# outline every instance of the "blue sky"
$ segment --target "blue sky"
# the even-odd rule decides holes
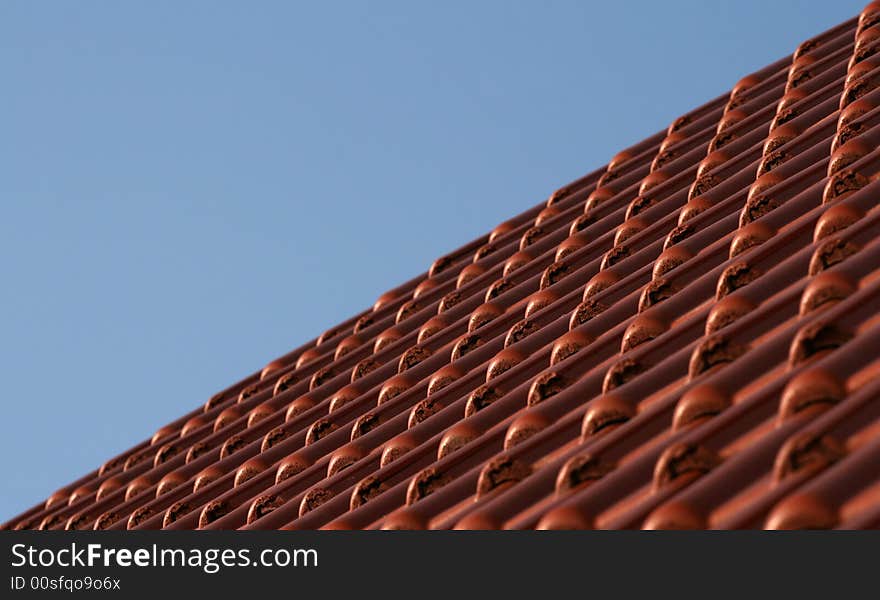
[[[0,522],[28,507],[206,400],[210,395],[367,306],[381,293],[426,269],[432,260],[542,200],[557,187],[604,164],[615,152],[667,126],[675,117],[729,89],[739,78],[793,51],[799,42],[859,13],[863,2],[827,2],[403,2],[302,3],[288,2],[3,2],[0,6],[0,282],[0,372],[2,391]]]

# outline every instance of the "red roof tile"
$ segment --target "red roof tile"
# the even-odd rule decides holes
[[[7,524],[11,527],[70,528],[796,528],[880,527],[880,380],[878,373],[880,282],[880,181],[880,3],[871,3],[859,16],[799,45],[794,54],[744,78],[728,93],[678,118],[664,131],[615,155],[607,166],[554,192],[547,201],[496,227],[487,235],[435,261],[426,273],[382,295],[371,308],[266,366]]]

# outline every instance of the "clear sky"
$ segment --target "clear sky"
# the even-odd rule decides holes
[[[675,117],[729,89],[739,78],[793,51],[798,43],[860,12],[865,1],[802,2],[537,2],[42,2],[6,2],[0,4],[0,372],[2,381],[0,522],[8,519],[201,403],[216,392],[365,307],[384,291],[425,270],[434,258],[488,231],[498,223],[545,199],[555,188],[602,165],[619,150],[667,126]]]

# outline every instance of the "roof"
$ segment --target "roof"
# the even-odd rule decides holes
[[[426,273],[382,295],[372,307],[266,366],[7,523],[7,528],[547,528],[867,528],[880,526],[880,319],[880,211],[876,210],[880,189],[880,3],[871,3],[857,17],[801,44],[793,54],[740,80],[731,91],[675,120],[668,129],[616,154],[606,166],[554,192],[548,200],[435,261]]]

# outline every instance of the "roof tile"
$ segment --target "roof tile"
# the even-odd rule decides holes
[[[387,528],[867,528],[880,526],[880,409],[878,405],[880,218],[876,200],[880,186],[880,4],[872,3],[850,20],[799,45],[793,54],[741,79],[731,91],[673,121],[666,130],[616,154],[606,166],[558,189],[541,203],[433,262],[427,272],[380,296],[373,306],[247,377],[6,524],[10,528]]]

